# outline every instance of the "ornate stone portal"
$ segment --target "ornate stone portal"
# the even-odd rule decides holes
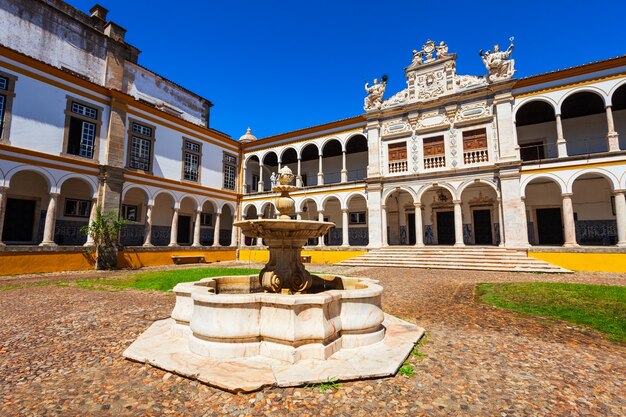
[[[306,271],[300,259],[301,250],[307,239],[323,235],[334,224],[327,222],[291,220],[294,204],[288,193],[297,189],[289,184],[294,176],[287,167],[280,170],[274,191],[282,194],[275,200],[280,219],[259,219],[233,223],[247,236],[264,238],[269,247],[270,259],[259,275],[225,276],[178,284],[173,290],[176,294],[176,303],[170,318],[153,323],[124,353],[125,358],[145,363],[233,392],[257,390],[265,386],[292,386],[326,381],[330,378],[342,381],[394,375],[423,333],[423,329],[384,313],[381,308],[382,287],[375,280],[331,275],[313,275]]]

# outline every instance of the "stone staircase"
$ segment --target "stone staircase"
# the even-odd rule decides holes
[[[402,246],[390,246],[370,251],[363,255],[340,262],[341,266],[399,267],[435,269],[478,270],[497,271],[526,272],[561,273],[571,273],[571,271],[528,256],[525,250],[515,250],[496,247],[467,246],[463,247],[428,246],[424,247]]]

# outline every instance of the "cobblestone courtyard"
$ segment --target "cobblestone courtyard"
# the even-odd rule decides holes
[[[480,282],[513,281],[556,281],[626,285],[626,274],[595,274],[551,275],[395,269],[365,269],[329,267],[329,271],[379,278],[384,287],[383,304],[385,311],[426,328],[429,336],[421,350],[426,357],[411,356],[409,360],[415,369],[416,375],[342,383],[336,391],[321,393],[319,387],[268,389],[248,395],[229,394],[123,358],[122,351],[155,320],[168,316],[175,302],[172,294],[149,291],[127,290],[116,292],[82,289],[70,282],[90,274],[21,278],[31,286],[0,291],[1,326],[0,331],[0,416],[178,415],[184,416],[241,415],[346,416],[447,415],[490,416],[626,416],[626,346],[609,341],[598,334],[563,323],[501,310],[474,302],[474,284]],[[36,286],[37,281],[70,280],[69,284]],[[2,278],[0,286],[15,285],[19,280]]]

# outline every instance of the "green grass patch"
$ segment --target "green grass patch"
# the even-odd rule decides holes
[[[626,287],[582,284],[548,283],[500,283],[478,284],[477,289],[477,294],[481,301],[497,307],[518,311],[544,317],[548,317],[566,321],[579,325],[586,326],[609,335],[612,340],[626,342]]]
[[[121,290],[127,288],[133,288],[147,290],[169,291],[177,284],[183,282],[197,281],[203,278],[234,275],[245,275],[258,274],[260,270],[256,269],[240,268],[196,268],[192,269],[185,269],[149,272],[130,274],[116,277],[112,279],[102,279],[77,281],[77,285],[82,288],[91,289],[102,289],[110,291]]]

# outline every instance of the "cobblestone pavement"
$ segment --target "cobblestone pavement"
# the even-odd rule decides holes
[[[598,334],[563,323],[500,310],[474,302],[473,289],[476,282],[515,281],[558,281],[626,285],[626,274],[588,274],[552,275],[382,268],[376,269],[314,266],[310,269],[320,272],[346,273],[380,279],[385,288],[383,306],[386,311],[426,328],[429,336],[421,350],[426,357],[410,356],[409,361],[415,367],[416,375],[342,383],[336,391],[321,393],[319,387],[268,389],[252,394],[230,394],[121,357],[123,350],[155,320],[168,316],[174,304],[173,294],[131,290],[111,292],[55,284],[0,290],[0,416],[152,416],[171,415],[190,416],[237,415],[348,416],[448,415],[459,416],[626,416],[626,345],[608,341]],[[65,274],[67,281],[75,280],[75,275]]]

